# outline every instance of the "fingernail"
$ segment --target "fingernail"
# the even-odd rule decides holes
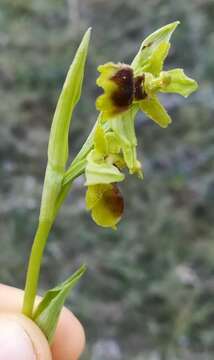
[[[0,319],[0,360],[36,360],[36,355],[34,351],[33,345],[30,338],[26,332],[23,327],[16,322],[12,320],[8,319]]]

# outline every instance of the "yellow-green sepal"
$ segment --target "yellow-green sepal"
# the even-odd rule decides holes
[[[164,59],[167,55],[169,48],[170,44],[169,42],[172,34],[178,25],[180,21],[176,21],[165,26],[157,30],[147,37],[143,42],[140,48],[131,65],[135,72],[136,73],[144,71],[149,71],[155,75],[157,74],[158,70],[162,68]],[[148,68],[150,70],[144,70]],[[157,59],[156,61],[155,56]]]
[[[160,78],[163,77],[168,77],[170,80],[166,86],[161,87],[160,91],[166,93],[177,93],[185,97],[187,97],[193,92],[197,90],[198,86],[197,82],[191,78],[187,76],[181,68],[176,68],[178,69],[173,69],[168,71],[164,71],[160,73]]]
[[[119,115],[111,120],[109,122],[112,129],[118,138],[120,142],[125,162],[131,174],[137,173],[142,176],[141,166],[137,158],[136,150],[137,144],[137,140],[135,132],[135,119],[138,109],[138,105],[134,105],[132,108],[123,114]]]
[[[164,62],[166,57],[167,57],[170,47],[170,44],[167,42],[161,42],[154,50],[151,55],[150,58],[150,59],[143,67],[143,71],[146,72],[150,73],[156,76],[158,76],[163,67]]]
[[[99,124],[98,123],[94,136],[94,147],[98,153],[102,154],[104,157],[108,152],[108,145],[104,128]]]
[[[157,96],[153,96],[140,102],[140,107],[141,109],[146,115],[160,126],[164,128],[165,128],[171,123],[171,119],[169,115],[163,106],[160,102]]]

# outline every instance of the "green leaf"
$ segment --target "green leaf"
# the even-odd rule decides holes
[[[83,264],[75,273],[64,282],[52,289],[47,292],[44,296],[42,300],[37,307],[33,315],[33,319],[43,332],[48,340],[49,344],[52,341],[57,324],[59,317],[61,311],[64,305],[64,303],[71,290],[76,284],[85,272],[87,267]]]
[[[87,55],[91,29],[89,29],[84,36],[69,70],[61,93],[58,101],[51,128],[48,149],[48,163],[46,171],[41,204],[40,217],[40,221],[48,221],[52,223],[58,208],[58,198],[62,198],[61,194],[67,194],[62,186],[65,175],[65,167],[68,156],[68,137],[71,118],[74,108],[80,97],[82,86],[84,71]],[[79,168],[73,169],[77,172],[70,174],[75,177],[79,174],[80,168],[84,168],[84,164],[81,163]]]
[[[135,72],[142,72],[146,68],[150,68],[153,72],[152,63],[154,60],[154,54],[158,54],[159,62],[158,66],[160,69],[167,53],[169,48],[166,44],[169,44],[170,37],[178,25],[180,21],[176,21],[165,26],[159,29],[147,37],[143,42],[140,48],[131,65]],[[157,71],[157,63],[154,69],[154,71]],[[162,57],[157,53],[161,52]],[[164,43],[165,45],[160,45]]]
[[[143,99],[140,103],[140,106],[143,112],[145,112],[146,115],[153,120],[160,126],[164,128],[168,126],[171,123],[171,119],[167,112],[160,102],[158,98],[155,96],[152,97],[144,100]]]
[[[55,112],[51,129],[48,150],[48,158],[50,163],[53,167],[57,169],[64,170],[67,161],[68,155],[68,136],[70,124],[71,119],[73,111],[76,105],[80,98],[83,80],[85,66],[90,38],[91,29],[88,29],[83,38],[68,72],[62,91],[59,98]]]
[[[166,74],[170,79],[170,81],[168,85],[160,89],[161,92],[168,93],[177,93],[185,97],[187,97],[188,96],[198,88],[198,85],[196,81],[192,79],[185,75],[183,69],[178,68],[169,71],[163,72],[160,74],[160,78],[163,74]]]

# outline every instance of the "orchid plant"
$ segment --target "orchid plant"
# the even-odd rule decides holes
[[[66,298],[73,287],[85,271],[85,264],[63,283],[47,292],[40,303],[36,306],[35,301],[42,258],[47,239],[60,208],[72,188],[74,180],[81,175],[85,175],[86,199],[86,208],[97,225],[116,229],[117,225],[121,219],[124,208],[123,198],[117,184],[125,180],[125,171],[127,168],[130,174],[135,174],[143,180],[143,171],[140,160],[137,159],[137,140],[135,128],[135,119],[138,111],[142,111],[151,119],[160,126],[166,128],[171,122],[171,118],[158,98],[158,93],[175,93],[186,97],[197,89],[197,83],[184,74],[183,70],[179,68],[165,71],[163,67],[170,48],[170,38],[179,23],[178,21],[169,24],[154,32],[144,40],[137,54],[130,65],[122,63],[109,62],[98,67],[99,75],[97,85],[103,89],[103,94],[99,96],[96,102],[96,107],[99,112],[97,120],[90,134],[70,165],[67,165],[69,152],[68,135],[74,109],[80,99],[91,29],[86,32],[79,47],[69,70],[61,93],[58,101],[51,128],[48,149],[48,158],[43,189],[38,226],[32,248],[27,271],[23,309],[23,313],[35,321],[51,343],[60,313]]]

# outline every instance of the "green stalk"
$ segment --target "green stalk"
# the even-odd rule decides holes
[[[32,317],[35,299],[37,292],[40,269],[44,250],[51,227],[60,209],[62,204],[70,190],[74,179],[82,174],[84,171],[87,153],[90,151],[94,131],[93,129],[87,140],[83,145],[79,153],[72,164],[68,173],[68,181],[62,181],[62,174],[56,172],[47,167],[45,181],[45,183],[55,179],[45,186],[44,185],[42,200],[42,204],[40,212],[40,221],[35,236],[29,260],[27,272],[22,313],[28,317]],[[48,209],[43,206],[43,204],[48,204]],[[67,179],[67,172],[63,178]],[[59,192],[59,186],[61,189]],[[47,215],[47,210],[48,212],[48,218]]]
[[[69,146],[68,142],[69,130],[73,112],[80,98],[88,49],[90,38],[91,29],[88,29],[84,35],[82,40],[67,74],[66,79],[57,104],[51,128],[48,147],[48,159],[43,189],[39,219],[39,223],[32,248],[28,267],[25,288],[24,300],[22,312],[29,317],[32,317],[33,308],[38,286],[38,282],[42,258],[48,236],[62,202],[57,207],[57,200],[63,189],[62,185],[69,153]],[[73,173],[73,178],[77,177],[83,170],[84,164],[80,163],[79,167],[75,166]]]
[[[40,220],[34,240],[30,256],[26,279],[24,298],[22,313],[29,317],[32,317],[34,303],[37,292],[40,269],[44,250],[51,227],[60,209],[72,186],[74,179],[81,175],[85,171],[86,159],[88,153],[92,147],[94,133],[97,125],[97,121],[95,125],[81,149],[75,158],[62,179],[62,174],[56,172],[47,167],[45,181],[46,182],[55,179],[45,186],[44,185],[42,204],[48,204],[48,208],[41,206],[40,216]],[[48,210],[48,216],[46,215]]]
[[[22,311],[23,314],[31,318],[32,316],[35,298],[36,297],[39,275],[43,253],[46,243],[52,224],[51,222],[44,221],[39,223],[36,233],[31,251],[27,272],[25,290],[24,295],[24,299]]]

